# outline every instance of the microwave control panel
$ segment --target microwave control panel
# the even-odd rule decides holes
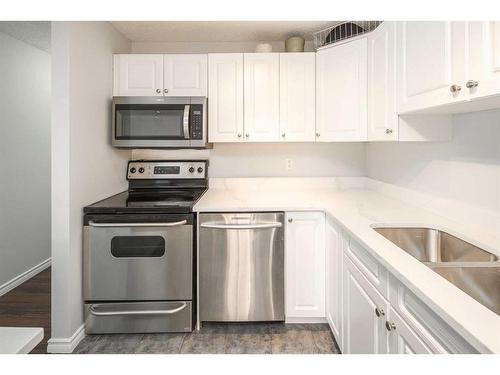
[[[200,104],[192,104],[190,108],[190,117],[191,127],[190,132],[191,130],[190,139],[203,139],[203,106]]]

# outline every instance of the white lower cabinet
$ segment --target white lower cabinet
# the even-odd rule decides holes
[[[388,352],[387,330],[385,327],[385,315],[389,308],[389,304],[380,294],[376,289],[363,275],[347,256],[344,256],[343,283],[343,353],[350,354],[382,354]]]
[[[325,319],[325,214],[321,212],[286,212],[285,244],[285,313],[287,322],[316,322]]]
[[[389,342],[389,352],[392,354],[432,354],[433,352],[415,332],[407,324],[392,307],[390,307],[388,319],[386,323],[386,329],[388,330]]]
[[[343,238],[339,228],[329,218],[326,221],[326,279],[326,318],[334,336],[336,339],[341,350],[342,350],[341,340],[342,334],[342,270]]]

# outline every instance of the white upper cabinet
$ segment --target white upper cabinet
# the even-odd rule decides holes
[[[208,112],[209,116],[209,142],[235,142],[242,141],[244,133],[243,116],[243,54],[239,53],[223,53],[221,54],[209,54],[208,58],[209,96],[208,104],[209,108]]]
[[[280,99],[280,136],[282,141],[294,141],[309,142],[315,140],[315,53],[280,53],[280,91],[279,95]]]
[[[280,139],[279,132],[279,54],[275,53],[246,53],[244,56],[244,112],[245,140],[252,142],[275,142]]]
[[[207,96],[207,55],[201,54],[169,54],[164,56],[164,96]]]
[[[361,38],[321,50],[317,52],[316,86],[317,92],[316,98],[317,106],[317,128],[316,141],[365,141],[367,137],[367,38]]]
[[[285,245],[285,289],[286,317],[287,321],[315,322],[319,318],[325,319],[325,216],[323,212],[286,212]]]
[[[368,35],[368,139],[370,141],[385,141],[398,139],[398,117],[396,111],[396,71],[395,67],[396,59],[396,36],[395,23],[385,21],[378,28]]]
[[[409,21],[398,23],[398,75],[399,95],[398,110],[400,114],[467,100],[464,84],[466,72],[465,65],[466,55],[465,22]]]
[[[490,21],[486,22],[468,22],[469,40],[469,72],[465,86],[465,90],[470,94],[472,98],[478,97],[482,97],[500,94],[500,21]]]
[[[119,54],[114,56],[114,96],[163,96],[163,55],[159,54]]]

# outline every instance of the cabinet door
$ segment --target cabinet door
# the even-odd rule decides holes
[[[243,54],[239,53],[226,53],[222,54],[209,54],[208,58],[209,82],[209,142],[237,142],[243,140]]]
[[[406,323],[391,306],[390,308],[387,325],[386,329],[390,329],[388,334],[389,338],[389,350],[391,354],[432,354],[433,352],[423,341]]]
[[[382,23],[379,27],[368,36],[368,141],[386,141],[398,139],[398,119],[396,111],[396,79],[395,75],[396,51],[395,44],[396,40],[395,29],[395,23],[386,21]]]
[[[317,141],[365,141],[367,136],[367,38],[363,38],[318,51],[317,56],[317,72],[316,81],[317,93],[316,97],[317,103]]]
[[[207,55],[203,54],[169,54],[164,56],[164,96],[207,96]]]
[[[326,229],[326,315],[327,321],[339,345],[342,343],[341,325],[342,321],[342,261],[342,241],[341,234],[337,227],[329,220],[327,220]]]
[[[280,135],[282,141],[290,141],[309,142],[315,140],[315,53],[280,53],[280,114],[279,118],[280,124]]]
[[[275,53],[249,53],[244,55],[244,116],[245,140],[252,142],[274,142],[279,141],[279,54]]]
[[[114,56],[114,96],[162,96],[163,84],[163,55],[147,54],[119,54]]]
[[[388,349],[387,332],[385,325],[386,320],[384,315],[388,312],[389,304],[368,281],[346,255],[344,256],[343,281],[343,353],[350,354],[374,354],[387,353]],[[380,316],[377,316],[377,308]]]
[[[489,21],[487,22],[469,22],[469,62],[470,70],[467,78],[473,85],[465,90],[473,97],[482,97],[500,94],[500,21]],[[474,87],[474,81],[478,83]]]
[[[468,100],[464,87],[466,53],[465,42],[465,22],[409,21],[398,23],[398,51],[399,97],[398,110],[400,114]],[[457,89],[452,89],[455,84]]]
[[[287,212],[286,217],[285,267],[286,279],[286,318],[321,318],[325,318],[325,217],[323,212]]]

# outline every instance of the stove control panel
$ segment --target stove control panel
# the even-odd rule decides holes
[[[131,180],[136,179],[203,179],[207,178],[207,168],[208,162],[203,160],[194,160],[192,161],[129,161],[127,171],[127,179]]]

